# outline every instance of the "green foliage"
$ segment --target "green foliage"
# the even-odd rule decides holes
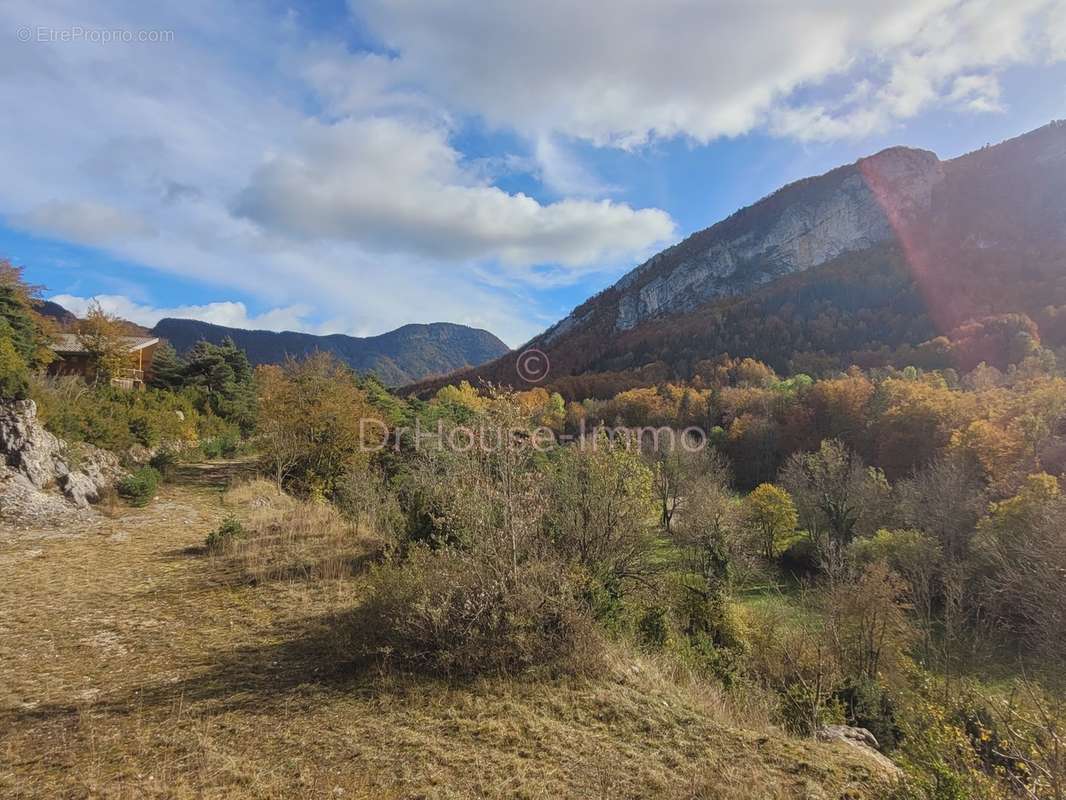
[[[208,534],[205,545],[210,552],[220,552],[230,546],[236,541],[246,537],[246,532],[242,524],[239,520],[231,516],[223,520],[219,527]]]
[[[190,401],[183,396],[159,390],[126,391],[108,386],[87,386],[82,380],[72,377],[55,379],[36,379],[31,382],[30,396],[37,402],[39,417],[52,433],[71,443],[83,442],[119,453],[124,452],[134,445],[154,448],[166,443],[180,445],[196,443],[198,416]]]
[[[638,620],[636,629],[638,640],[642,645],[650,649],[663,649],[669,642],[670,631],[668,618],[669,608],[663,605],[655,604],[644,608]]]
[[[29,369],[22,357],[17,351],[10,335],[4,335],[2,329],[6,322],[0,319],[0,400],[9,399],[17,400],[26,398],[29,390],[29,382],[30,374]]]
[[[154,497],[162,478],[160,474],[155,468],[148,466],[139,469],[121,480],[117,488],[119,495],[127,500],[130,505],[137,507],[146,506]]]
[[[761,484],[752,491],[745,500],[745,514],[747,523],[757,536],[761,551],[767,561],[773,561],[781,545],[795,530],[798,520],[796,510],[791,497],[788,492],[772,484]]]
[[[185,385],[185,377],[186,363],[178,354],[170,343],[164,340],[156,348],[152,358],[151,366],[147,379],[148,385],[154,388],[176,392],[181,390]]]
[[[200,427],[200,451],[205,459],[211,459],[232,458],[239,450],[242,442],[240,430],[236,424],[228,422],[216,416],[210,415],[202,419]]]
[[[653,536],[650,524],[656,513],[652,491],[653,474],[637,454],[623,444],[609,441],[605,435],[580,447],[560,448],[548,466],[546,528],[554,546],[566,560],[576,563],[593,575],[618,579],[637,577],[647,571],[653,544]]]
[[[48,347],[48,335],[47,324],[34,310],[34,304],[40,295],[39,287],[29,285],[23,280],[21,268],[13,265],[6,259],[0,259],[0,340],[7,338],[19,360],[30,371],[47,365],[53,357]]]
[[[174,467],[178,463],[179,457],[177,452],[167,447],[162,447],[149,461],[149,466],[158,471],[164,480],[169,478]]]
[[[844,685],[836,691],[835,697],[843,711],[847,724],[869,730],[875,737],[882,750],[890,751],[895,749],[902,733],[897,722],[897,705],[889,692],[879,682],[865,678],[858,678],[846,681]]]
[[[779,712],[781,716],[781,721],[788,730],[800,736],[812,736],[818,728],[828,725],[842,724],[846,721],[844,711],[839,703],[831,699],[827,701],[819,696],[811,685],[801,682],[789,683],[780,696]]]
[[[248,435],[254,430],[256,415],[256,396],[253,371],[245,353],[228,338],[218,345],[205,342],[198,343],[189,354],[182,370],[182,386],[193,395],[200,409],[238,426],[242,435]]]

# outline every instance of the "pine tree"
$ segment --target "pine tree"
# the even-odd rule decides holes
[[[171,391],[179,391],[185,384],[185,363],[170,343],[163,340],[157,348],[151,362],[148,385],[154,388],[163,389]]]
[[[15,352],[28,369],[34,369],[45,366],[54,358],[48,346],[47,327],[44,320],[34,311],[34,304],[40,292],[39,287],[29,285],[22,279],[22,269],[0,258],[0,320],[4,327],[2,334],[8,338]]]

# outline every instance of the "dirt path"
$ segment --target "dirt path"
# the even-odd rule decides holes
[[[202,588],[191,571],[188,548],[195,548],[226,513],[220,497],[233,465],[186,467],[180,484],[165,486],[152,504],[143,509],[120,507],[111,515],[99,512],[70,520],[70,526],[24,531],[8,537],[0,550],[0,642],[0,657],[5,679],[0,687],[0,700],[5,707],[33,708],[42,704],[88,700],[124,681],[124,674],[133,663],[141,671],[145,661],[158,660],[161,673],[166,649],[167,629],[185,622]],[[142,636],[149,629],[158,636]]]

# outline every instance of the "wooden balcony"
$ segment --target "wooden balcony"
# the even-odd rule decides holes
[[[144,370],[133,368],[127,368],[119,371],[119,374],[111,378],[110,384],[115,387],[125,390],[144,389]]]

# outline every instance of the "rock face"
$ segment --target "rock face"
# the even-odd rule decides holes
[[[828,725],[816,731],[816,737],[819,741],[828,742],[839,742],[857,750],[878,763],[891,775],[901,775],[899,768],[889,759],[879,752],[879,744],[873,734],[868,729],[843,725]]]
[[[946,161],[925,150],[897,146],[820,175],[795,182],[655,255],[525,345],[543,350],[552,365],[547,386],[574,398],[613,393],[626,386],[690,379],[698,362],[725,354],[754,357],[787,372],[795,355],[811,370],[834,363],[844,368],[870,355],[920,345],[965,323],[992,314],[1025,313],[1035,320],[1049,308],[1066,307],[1066,285],[1062,280],[1066,248],[1066,122],[1056,122],[1021,136]],[[516,368],[517,351],[483,366],[421,383],[411,390],[423,398],[448,383],[484,381],[527,388]],[[1054,346],[1066,344],[1066,331],[1040,324],[1059,337]],[[763,317],[771,326],[762,330],[753,322]]]
[[[100,499],[102,492],[122,474],[117,458],[108,452],[89,445],[70,446],[46,430],[38,420],[35,402],[27,400],[0,405],[0,481],[0,502],[17,499],[20,507],[32,502],[35,493],[54,498],[49,492],[56,489],[71,505],[84,509]],[[43,498],[37,498],[41,503],[54,508],[54,502],[48,502]]]
[[[933,152],[896,147],[812,179],[791,184],[757,204],[659,254],[626,275],[605,294],[617,295],[615,330],[627,330],[654,316],[689,311],[712,299],[746,294],[760,285],[787,274],[820,266],[846,253],[863,250],[894,238],[899,226],[927,214],[932,205],[934,191],[944,178],[944,166]]]

